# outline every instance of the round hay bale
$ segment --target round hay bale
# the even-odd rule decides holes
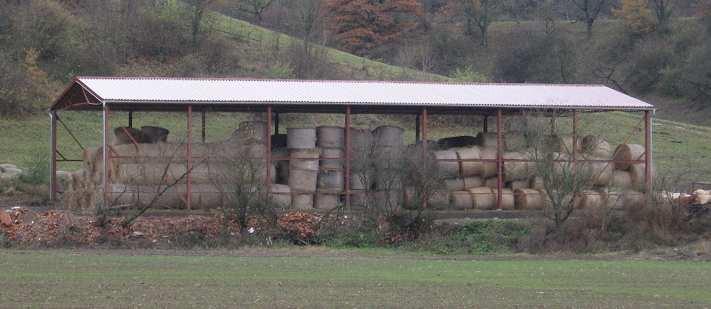
[[[487,187],[479,187],[477,188],[472,188],[468,190],[470,197],[472,201],[472,208],[480,210],[487,210],[494,209],[496,205],[496,196],[491,188]]]
[[[296,192],[306,192],[311,193],[316,191],[317,185],[318,175],[318,171],[312,170],[294,169],[290,169],[288,183],[292,190]]]
[[[598,136],[592,135],[588,135],[582,138],[581,147],[581,151],[593,157],[605,159],[610,159],[612,156],[612,150],[610,144],[603,138]]]
[[[613,158],[615,162],[615,169],[622,170],[629,170],[633,163],[628,161],[639,160],[644,159],[644,148],[642,145],[634,144],[620,144],[615,150]]]
[[[317,146],[324,148],[336,148],[340,149],[344,148],[345,142],[345,131],[343,127],[333,126],[320,126],[316,128],[317,134]]]
[[[335,148],[320,148],[320,165],[321,169],[330,169],[339,170],[343,169],[344,164],[345,160],[345,157],[343,149]]]
[[[404,145],[403,139],[404,129],[396,126],[381,126],[374,129],[373,134],[375,141],[376,145],[380,146],[384,146],[399,147]]]
[[[118,127],[114,129],[114,133],[116,140],[114,144],[120,145],[121,144],[132,144],[134,140],[137,143],[143,143],[144,139],[142,131],[134,128],[128,127]]]
[[[318,174],[318,188],[334,192],[342,192],[344,189],[344,175],[343,171],[331,170],[321,170]]]
[[[484,186],[490,188],[494,189],[498,187],[498,178],[496,177],[490,177],[492,178],[487,178],[484,182]]]
[[[543,180],[543,178],[539,176],[535,176],[531,178],[529,184],[529,188],[537,190],[544,190],[545,188]]]
[[[371,131],[367,129],[361,128],[351,128],[350,133],[352,149],[355,152],[366,151],[373,146],[373,136]]]
[[[619,191],[613,191],[605,190],[601,192],[605,205],[606,208],[611,209],[622,209],[624,208],[623,199],[623,193]]]
[[[445,209],[449,207],[450,195],[448,192],[444,191],[436,191],[438,192],[434,192],[428,197],[427,202],[428,207],[435,209]]]
[[[473,136],[456,136],[454,137],[448,137],[440,139],[437,142],[439,149],[447,149],[461,147],[470,147],[478,144],[477,138]]]
[[[497,175],[497,165],[496,161],[482,161],[481,164],[482,164],[481,173],[481,177],[486,178]],[[480,155],[481,159],[490,160],[496,160],[497,152],[495,148],[484,148],[480,150]]]
[[[508,132],[503,135],[504,140],[505,150],[508,151],[523,151],[528,147],[528,143],[526,138],[524,134],[519,132]]]
[[[320,153],[319,149],[294,149],[289,151],[289,166],[290,170],[296,169],[317,171],[319,168],[319,163]]]
[[[483,186],[484,182],[482,178],[478,177],[465,177],[464,179],[463,177],[464,185],[464,189],[479,187]]]
[[[628,190],[623,193],[622,200],[622,204],[625,210],[636,210],[644,207],[645,203],[645,197],[644,193],[639,192],[630,190]]]
[[[167,138],[170,132],[168,129],[160,127],[152,126],[142,126],[141,129],[142,135],[146,143],[150,143],[167,142]]]
[[[505,187],[502,191],[502,199],[500,207],[500,209],[505,210],[514,210],[515,208],[515,204],[514,195],[512,190]],[[496,189],[492,189],[492,191],[494,195],[494,205],[496,202],[496,197],[498,190]]]
[[[340,202],[340,196],[336,194],[332,194],[318,193],[316,195],[315,208],[323,210],[331,210],[335,209],[339,206]]]
[[[277,207],[285,209],[290,207],[292,202],[291,189],[288,185],[276,184],[270,185],[270,198],[272,203]]]
[[[246,144],[260,143],[264,143],[266,136],[266,123],[262,121],[244,121],[240,123],[238,131],[238,135],[241,143]]]
[[[581,192],[576,196],[575,203],[575,207],[577,208],[592,209],[596,210],[601,209],[606,206],[607,202],[605,195],[604,195],[596,191],[586,190]]]
[[[579,137],[575,138],[575,145],[573,145],[574,141],[574,137],[571,135],[560,136],[561,145],[560,143],[560,152],[568,155],[572,154],[574,150],[576,153],[580,153],[582,150],[582,139]]]
[[[466,186],[465,185],[464,179],[460,178],[450,178],[444,180],[447,191],[457,191],[464,190]]]
[[[694,205],[695,204],[700,205],[704,205],[710,203],[711,201],[711,190],[706,190],[698,189],[693,192]]]
[[[582,171],[588,174],[591,178],[592,184],[599,186],[605,186],[609,185],[612,180],[614,172],[614,162],[580,162]]]
[[[460,170],[459,174],[464,177],[471,176],[476,176],[481,175],[483,171],[483,167],[484,163],[480,161],[465,161],[467,160],[480,159],[480,148],[476,146],[472,146],[474,147],[464,148],[456,150],[457,156],[460,161],[459,164]]]
[[[639,189],[643,191],[645,184],[645,170],[646,164],[641,163],[639,164],[634,164],[630,165],[629,172],[631,179],[633,187]],[[655,170],[652,164],[651,173],[651,179],[653,180],[655,177]]]
[[[610,183],[610,187],[614,188],[623,189],[627,189],[631,188],[633,183],[631,173],[626,171],[618,170],[614,170],[612,174],[611,182]]]
[[[528,189],[529,187],[529,180],[515,180],[517,181],[513,181],[509,182],[507,187],[514,191],[520,189]]]
[[[368,183],[372,183],[374,180],[372,175],[368,176],[367,177],[365,173],[352,173],[351,176],[350,186],[352,190],[364,190],[368,189]]]
[[[515,189],[514,192],[514,203],[516,209],[529,210],[539,210],[544,208],[544,203],[545,199],[543,194],[539,190],[529,189]]]
[[[379,168],[388,168],[399,165],[404,155],[405,147],[398,147],[380,146],[375,148],[374,158],[367,158],[370,160],[375,160],[375,165]]]
[[[454,191],[450,193],[451,205],[456,209],[469,209],[473,208],[473,201],[472,196],[469,191]]]
[[[481,147],[486,148],[491,148],[496,149],[497,147],[497,135],[496,133],[488,132],[481,132],[477,134],[476,138],[481,146]]]
[[[287,128],[287,149],[312,149],[316,148],[316,140],[317,140],[315,128]]]
[[[314,208],[314,194],[310,193],[294,193],[292,196],[292,207],[297,210],[309,210]]]
[[[275,167],[276,173],[276,178],[275,183],[280,184],[288,184],[289,166],[289,153],[288,149],[284,148],[276,148],[272,150],[272,156],[273,164]]]
[[[385,209],[393,211],[399,211],[403,197],[402,192],[395,190],[391,190],[389,191],[377,191],[372,193],[373,197],[374,206],[380,209]]]
[[[359,192],[355,192],[357,193],[351,193],[351,198],[350,196],[351,202],[351,207],[354,208],[361,208],[366,207],[368,202],[367,197],[367,193]]]
[[[530,170],[529,168],[532,162],[527,162],[509,161],[504,163],[504,170],[505,180],[510,181],[517,180],[528,179],[534,171]],[[516,152],[509,152],[504,154],[504,159],[524,160],[528,160],[528,156],[524,154]]]

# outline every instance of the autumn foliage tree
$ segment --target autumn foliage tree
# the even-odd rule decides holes
[[[622,19],[625,26],[631,34],[639,36],[653,32],[655,29],[655,22],[651,10],[647,5],[646,0],[622,0],[621,8],[614,11],[614,14]]]
[[[371,55],[374,48],[397,41],[404,36],[416,29],[423,12],[420,1],[414,0],[327,0],[327,6],[329,13],[330,28],[341,47],[358,55]]]

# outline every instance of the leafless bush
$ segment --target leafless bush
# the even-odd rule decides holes
[[[582,165],[571,160],[563,154],[558,152],[559,150],[551,140],[552,137],[561,136],[556,125],[548,128],[545,119],[542,115],[528,115],[525,120],[527,144],[532,148],[528,154],[533,163],[535,175],[541,178],[547,199],[543,214],[554,223],[555,231],[559,231],[564,223],[570,218],[574,211],[576,202],[575,197],[584,190],[592,187],[593,178],[590,170]]]
[[[223,200],[223,204],[221,208],[223,223],[223,231],[227,231],[228,224],[235,221],[239,226],[241,236],[249,235],[249,219],[255,215],[267,221],[271,227],[276,224],[276,217],[275,206],[271,199],[265,183],[265,172],[266,166],[263,158],[255,156],[252,145],[239,145],[236,153],[229,153],[229,155],[218,155],[220,163],[209,167],[210,173],[214,171],[215,177],[212,177],[212,184],[219,192]]]

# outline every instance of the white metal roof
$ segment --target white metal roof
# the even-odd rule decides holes
[[[461,107],[579,109],[628,110],[651,110],[654,106],[602,85],[521,84],[464,84],[420,82],[354,81],[269,80],[216,79],[93,77],[77,77],[76,81],[103,102],[143,104],[168,103],[232,104],[241,103],[296,104],[339,104]]]

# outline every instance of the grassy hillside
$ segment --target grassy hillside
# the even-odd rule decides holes
[[[687,180],[711,179],[711,145],[707,141],[711,140],[711,128],[670,121],[657,120],[655,127],[655,157],[660,174],[684,174]],[[274,77],[264,73],[272,64],[273,59],[264,52],[270,50],[283,50],[294,44],[301,44],[298,39],[216,13],[211,13],[211,27],[214,33],[234,47],[241,56],[240,67],[233,75],[259,77]],[[22,119],[3,119],[0,123],[0,146],[0,163],[8,162],[26,166],[38,156],[48,153],[48,119],[44,114]],[[361,79],[397,79],[446,80],[446,77],[381,63],[329,48],[322,48],[328,67],[336,68],[337,76]],[[625,141],[632,132],[631,142],[642,143],[641,116],[622,113],[586,114],[582,119],[582,133],[599,134],[608,137],[613,144]],[[100,116],[95,113],[62,113],[61,116],[85,146],[98,146],[100,137]],[[160,125],[170,129],[172,139],[185,136],[185,114],[136,113],[133,125]],[[229,135],[247,115],[235,114],[209,114],[207,126],[208,140],[219,140]],[[414,119],[405,120],[395,117],[380,117],[358,116],[354,121],[355,125],[366,126],[378,126],[389,122],[406,127],[409,141],[414,139]],[[302,116],[284,116],[281,127],[341,123],[340,116]],[[171,64],[153,62],[121,69],[115,74],[132,74],[143,75],[160,74],[163,67]],[[60,151],[69,158],[80,158],[80,149],[60,125],[59,136]],[[432,138],[466,134],[474,135],[479,129],[457,125],[433,129]],[[126,114],[113,114],[112,124],[126,124]],[[63,164],[59,169],[70,170],[78,168],[78,164]],[[173,1],[173,6],[168,6],[163,10],[181,10],[180,6]],[[513,27],[514,24],[501,23],[495,26],[499,28]],[[200,120],[196,117],[194,123],[198,126]],[[455,121],[438,121],[449,124]]]

